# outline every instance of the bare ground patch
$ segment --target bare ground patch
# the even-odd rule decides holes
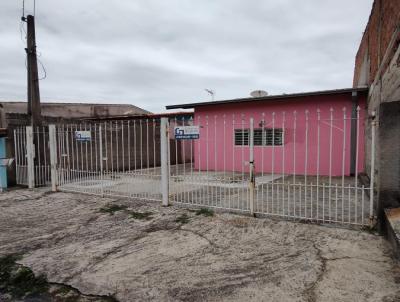
[[[50,194],[44,191],[17,190],[0,195],[0,256],[16,253],[24,255],[17,263],[32,270],[36,276],[45,275],[48,282],[69,286],[77,290],[83,295],[112,296],[121,301],[261,301],[395,301],[400,298],[399,285],[400,275],[398,263],[392,258],[389,246],[383,238],[365,232],[265,219],[259,219],[229,214],[201,212],[172,207],[162,208],[158,203],[105,198],[65,193]]]

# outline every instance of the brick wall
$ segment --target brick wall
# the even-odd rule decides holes
[[[368,111],[370,117],[374,111],[378,117],[381,103],[400,101],[400,36],[396,30],[400,25],[400,0],[375,0],[372,9],[358,52],[355,59],[355,66],[353,82],[354,87],[366,85],[370,87],[368,99]],[[371,138],[370,123],[366,124],[366,138],[365,163],[367,171],[369,171],[371,156]],[[377,177],[379,172],[379,161],[377,157]],[[378,74],[379,67],[382,62],[381,74]],[[379,145],[376,149],[376,154],[379,154]]]
[[[368,24],[365,31],[358,51],[356,57],[353,84],[354,87],[367,84],[368,86],[372,84],[378,72],[379,66],[383,59],[397,26],[399,26],[400,20],[400,0],[375,0],[373,5]],[[368,75],[365,83],[363,83],[363,73],[365,65],[367,67]],[[392,50],[389,54],[386,65],[391,61],[396,51]],[[400,34],[397,38],[395,50],[398,46],[400,41]]]
[[[366,124],[366,151],[365,155],[367,171],[370,171],[371,153],[372,146],[375,150],[375,165],[376,187],[378,194],[377,212],[381,222],[384,208],[396,207],[400,206],[400,171],[399,162],[400,142],[399,138],[400,128],[399,117],[400,100],[400,0],[375,0],[373,6],[367,27],[365,31],[356,57],[353,83],[354,87],[367,85],[369,87],[368,108],[370,119],[375,118],[378,122],[376,134],[377,141],[372,145],[371,140],[371,123]],[[381,224],[381,230],[385,229]]]

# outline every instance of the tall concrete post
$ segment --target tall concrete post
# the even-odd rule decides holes
[[[26,126],[26,146],[27,166],[28,186],[32,190],[35,186],[35,166],[34,162],[35,156],[35,150],[33,138],[33,128],[32,126],[28,126],[27,128]]]
[[[162,206],[168,206],[169,204],[169,166],[168,168],[169,156],[168,148],[169,142],[169,125],[168,118],[161,118],[160,136],[161,140],[161,177],[162,199]]]
[[[37,126],[41,125],[41,111],[40,98],[39,81],[37,60],[36,45],[35,20],[34,16],[29,15],[26,17],[27,27],[27,46],[26,50],[27,56],[27,68],[28,76],[27,74],[28,86],[28,114],[31,118],[31,126]]]

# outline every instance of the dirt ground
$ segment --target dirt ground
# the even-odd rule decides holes
[[[51,193],[44,190],[33,191],[21,189],[0,194],[0,256],[17,253],[24,256],[17,262],[31,269],[36,275],[45,274],[49,282],[68,285],[87,295],[97,296],[112,295],[120,301],[382,301],[400,301],[400,266],[392,257],[390,246],[383,238],[367,232],[268,219],[254,218],[224,213],[208,216],[209,212],[200,213],[189,209],[173,207],[162,208],[159,203],[94,197],[86,195],[63,193]]]

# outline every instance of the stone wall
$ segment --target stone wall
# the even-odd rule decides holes
[[[400,101],[400,47],[398,47],[388,67],[380,78],[376,83],[376,85],[371,86],[368,99],[368,111],[371,121],[373,114],[377,117],[380,115],[380,103]],[[367,171],[370,171],[371,153],[371,126],[369,122],[366,126],[366,150],[365,154]],[[379,161],[377,161],[376,168],[377,177],[379,175]],[[377,145],[376,151],[376,155],[379,156],[379,145]],[[379,128],[378,126],[377,135],[379,134]],[[380,117],[384,119],[384,116]]]
[[[383,209],[388,208],[400,207],[400,102],[387,102],[380,105],[380,114],[379,118],[380,122],[380,129],[378,138],[379,152],[379,167],[382,172],[380,176],[379,199],[380,201],[378,214],[379,213],[383,214]]]

